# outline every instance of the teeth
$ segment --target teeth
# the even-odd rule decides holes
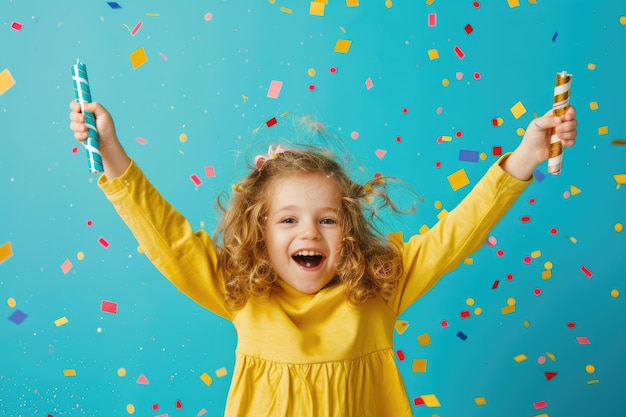
[[[296,256],[322,256],[322,254],[320,252],[307,250],[303,250],[296,253]]]

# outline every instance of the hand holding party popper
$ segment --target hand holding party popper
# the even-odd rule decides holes
[[[87,157],[89,169],[91,173],[99,173],[103,171],[102,157],[99,145],[99,138],[97,130],[95,117],[93,113],[85,111],[84,104],[91,102],[91,94],[87,74],[86,66],[77,59],[77,63],[72,68],[72,80],[74,88],[76,100],[80,105],[85,118],[85,122],[88,130],[88,138],[84,141]]]
[[[564,71],[558,74],[557,72],[554,93],[553,116],[558,117],[563,116],[567,111],[569,107],[569,103],[572,75]],[[550,149],[548,163],[548,172],[551,174],[556,175],[560,174],[562,168],[563,148],[561,140],[556,133],[555,128],[552,131],[550,142]]]

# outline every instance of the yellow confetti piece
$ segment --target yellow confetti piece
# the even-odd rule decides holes
[[[508,306],[512,306],[515,305],[516,302],[515,298],[511,297],[507,299],[507,304]]]
[[[515,312],[515,305],[508,305],[510,306],[503,307],[501,308],[501,312],[504,316],[504,314],[509,314]]]
[[[546,280],[551,279],[551,270],[543,270],[541,276],[542,280]]]
[[[346,6],[349,7],[358,7],[359,5],[359,0],[346,0]]]
[[[427,368],[427,360],[425,359],[417,359],[413,360],[412,368],[412,372],[417,373],[422,373],[426,372]]]
[[[621,233],[623,230],[623,224],[620,223],[616,223],[614,226],[614,230],[619,233]]]
[[[556,356],[553,354],[549,352],[546,352],[546,354],[549,358],[551,361],[556,362]]]
[[[14,308],[16,305],[16,301],[13,297],[9,297],[7,300],[7,304],[10,308]]]
[[[474,309],[474,314],[477,316],[481,315],[483,310],[481,309],[483,308],[478,307]]]
[[[520,5],[520,4],[519,0],[507,0],[509,7],[512,8],[519,7]]]
[[[548,417],[550,416],[546,413],[544,413],[540,414],[533,417]]]
[[[64,369],[63,372],[64,376],[69,377],[77,376],[76,375],[76,370],[72,369]]]
[[[510,108],[511,112],[515,118],[515,119],[519,119],[521,116],[525,114],[527,110],[524,106],[521,101],[520,101]]]
[[[573,185],[571,185],[570,188],[571,195],[576,195],[581,193],[583,191],[577,187]]]
[[[187,141],[188,138],[186,134],[184,133],[183,133],[179,135],[179,141],[183,143]]]
[[[523,323],[523,324],[525,328],[529,328],[530,326],[530,322],[527,320],[526,319]]]
[[[465,258],[463,262],[466,265],[473,265],[474,263],[474,262],[473,258],[469,257],[467,258]]]
[[[126,410],[128,414],[134,414],[135,412],[135,406],[133,404],[129,404],[126,406]]]
[[[446,217],[449,213],[446,209],[442,209],[437,215],[438,219],[440,220]]]
[[[67,317],[64,316],[54,321],[54,324],[58,327],[62,326],[63,325],[68,323],[68,321]]]
[[[338,39],[336,43],[334,48],[334,52],[341,53],[348,53],[351,46],[352,40]]]
[[[211,386],[212,382],[212,379],[210,375],[208,375],[205,371],[200,377],[200,378],[207,386]]]
[[[429,229],[429,227],[425,224],[421,226],[419,230],[419,233],[422,234],[426,233]]]
[[[486,398],[484,397],[476,397],[474,400],[476,405],[479,406],[486,405],[487,403]]]
[[[324,16],[325,6],[325,4],[320,2],[311,2],[310,5],[309,15],[320,16]]]
[[[119,368],[117,371],[118,376],[120,377],[124,377],[126,374],[127,373],[125,368]]]
[[[426,395],[422,395],[421,398],[426,406],[427,407],[440,407],[440,405],[439,401],[436,396],[437,395],[432,394],[428,394]]]
[[[608,126],[602,126],[598,128],[598,135],[604,135],[608,134]]]
[[[456,191],[468,185],[470,182],[464,169],[463,168],[446,177],[448,180],[453,190]]]
[[[626,25],[626,16],[620,16],[620,20],[619,18],[620,24],[625,25]]]
[[[227,371],[226,368],[220,368],[216,370],[216,373],[217,377],[223,377],[227,375]]]
[[[588,374],[592,374],[595,373],[595,366],[588,364],[587,366],[586,364],[585,370]]]
[[[595,101],[593,101],[589,103],[589,106],[590,110],[594,110],[592,111],[598,110],[599,106],[597,102]]]
[[[475,300],[471,297],[466,299],[466,304],[469,306],[473,306],[475,304]]]
[[[4,69],[0,74],[0,95],[2,95],[12,87],[15,85],[15,81],[13,77],[8,69]]]
[[[10,242],[6,242],[0,246],[0,263],[1,263],[8,259],[13,255],[11,243]]]
[[[611,290],[611,296],[614,298],[618,298],[620,294],[619,290],[615,289]]]
[[[407,320],[397,320],[395,324],[395,329],[397,332],[397,333],[401,335],[402,334],[407,330],[410,324]]]
[[[626,174],[617,174],[613,176],[617,184],[617,188],[619,188],[620,185],[625,184],[626,184]],[[0,260],[1,262],[2,258],[1,254],[0,255]],[[0,248],[0,253],[3,251],[2,250],[2,248]]]
[[[76,256],[79,261],[81,261],[85,259],[85,255],[84,252],[80,251],[79,251]]]
[[[596,65],[593,63],[588,63],[587,68],[588,69],[592,71],[596,69]]]
[[[148,61],[148,58],[145,51],[144,47],[141,47],[136,50],[130,54],[130,60],[133,67],[133,69],[137,69]]]
[[[450,83],[449,79],[445,78],[442,80],[442,84],[444,87],[448,87],[450,84]]]
[[[444,142],[450,142],[452,140],[452,136],[440,136],[441,141]]]
[[[423,347],[431,344],[431,339],[428,333],[425,333],[418,336],[417,335],[417,340],[419,344],[419,345]]]
[[[439,58],[439,53],[437,49],[431,49],[427,51],[429,59],[431,60],[435,60]]]
[[[588,380],[587,383],[588,385],[595,384],[599,383],[599,379],[595,379],[593,380]]]
[[[290,14],[292,13],[292,9],[290,9],[286,7],[280,7],[280,11],[285,13]]]
[[[540,250],[536,250],[531,253],[531,257],[533,258],[537,258],[541,256],[541,252]]]
[[[520,363],[527,360],[528,359],[526,355],[524,354],[520,354],[516,356],[515,355],[514,360],[515,362]]]
[[[314,77],[316,74],[316,70],[313,68],[309,68],[307,72],[310,77]]]
[[[393,6],[393,2],[391,0],[387,0],[385,1],[385,5],[387,8],[391,8]]]
[[[553,268],[553,266],[552,262],[548,261],[547,260],[544,264],[544,269],[545,267],[548,271],[549,270]]]

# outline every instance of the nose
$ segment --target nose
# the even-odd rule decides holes
[[[318,225],[317,223],[310,221],[312,222],[306,222],[302,223],[301,238],[311,240],[317,240],[321,238],[321,236]]]

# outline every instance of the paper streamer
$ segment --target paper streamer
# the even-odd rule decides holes
[[[564,115],[569,107],[569,103],[572,75],[564,71],[560,72],[556,74],[556,80],[554,92],[553,113],[555,117]],[[563,154],[563,146],[561,140],[557,135],[555,129],[553,129],[550,141],[550,149],[548,163],[548,172],[551,174],[556,175],[561,174]]]
[[[77,63],[72,68],[72,80],[74,88],[76,100],[80,105],[83,112],[88,130],[88,138],[83,142],[85,147],[89,169],[91,173],[98,173],[103,172],[102,156],[100,151],[99,138],[96,127],[95,117],[93,113],[85,111],[84,104],[91,102],[91,94],[88,79],[86,65],[77,59]]]

